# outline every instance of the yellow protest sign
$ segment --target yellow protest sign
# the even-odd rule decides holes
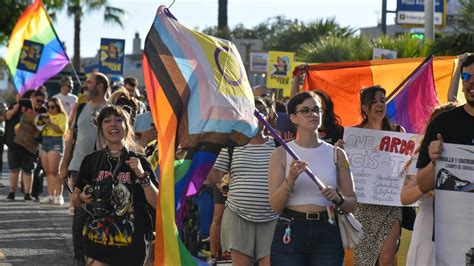
[[[273,89],[283,89],[283,96],[289,96],[291,88],[292,82],[292,73],[294,66],[294,60],[295,54],[291,52],[287,52],[269,51],[268,56],[267,79],[267,87]]]

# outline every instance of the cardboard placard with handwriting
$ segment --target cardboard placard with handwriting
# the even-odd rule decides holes
[[[406,163],[413,154],[422,136],[414,134],[375,130],[351,127],[346,127],[344,133],[344,148],[349,158],[350,166],[354,179],[358,203],[366,203],[391,206],[402,206],[400,199],[400,193],[403,183],[405,177],[402,173]]]

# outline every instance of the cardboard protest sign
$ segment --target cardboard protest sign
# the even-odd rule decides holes
[[[474,214],[474,146],[448,144],[444,142],[442,156],[436,161],[435,182],[435,252],[436,265],[474,265],[474,232],[473,228]]]
[[[420,135],[405,133],[393,132],[350,127],[346,127],[344,133],[344,149],[347,153],[354,179],[358,202],[392,206],[402,206],[400,199],[400,192],[403,185],[404,178],[401,174],[406,163],[413,154],[421,139]]]

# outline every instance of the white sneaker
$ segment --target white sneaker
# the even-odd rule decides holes
[[[53,204],[53,197],[49,196],[47,196],[40,200],[40,204]]]
[[[64,197],[62,195],[54,197],[53,204],[56,205],[60,205],[60,206],[64,205]]]

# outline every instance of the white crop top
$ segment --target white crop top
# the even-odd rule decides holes
[[[334,154],[334,146],[323,141],[319,147],[315,148],[304,148],[299,146],[293,141],[286,144],[299,156],[302,161],[306,161],[314,175],[320,179],[326,186],[330,186],[337,187],[336,167],[334,161],[333,152]],[[308,204],[323,206],[330,206],[333,204],[325,198],[318,187],[304,171],[297,179],[292,193],[287,202],[287,206],[303,205]],[[293,159],[289,154],[286,154],[286,176],[288,176],[290,165]]]

